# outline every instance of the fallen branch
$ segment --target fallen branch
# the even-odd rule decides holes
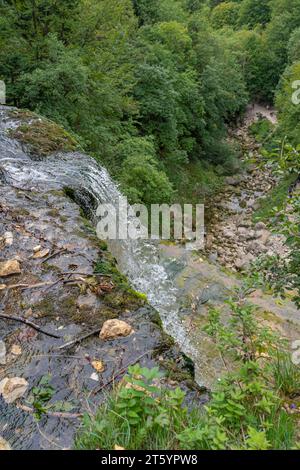
[[[136,359],[130,363],[128,364],[123,368],[118,371],[116,375],[112,375],[114,376],[108,381],[100,387],[92,391],[92,395],[95,395],[99,393],[104,389],[111,384],[121,375],[122,375],[127,372],[128,368],[135,365],[137,363],[143,358],[147,355],[153,351],[148,351],[144,353]]]
[[[64,344],[56,349],[57,350],[61,350],[66,349],[72,347],[77,344],[97,334],[99,334],[102,328],[98,329],[95,330],[88,333],[81,337],[79,337],[69,342]]]
[[[6,315],[4,314],[0,314],[0,319],[5,319],[11,321],[22,323],[30,327],[35,330],[48,336],[56,339],[60,339],[60,336],[58,336],[52,333],[50,333],[44,330],[37,325],[28,320],[25,319],[20,317]]]
[[[69,272],[65,272],[61,274],[65,276],[70,275],[81,275],[89,277],[106,277],[110,278],[113,276],[109,274],[99,273],[88,273],[73,271]]]
[[[62,248],[64,249],[61,249],[53,253],[46,258],[42,261],[42,264],[45,263],[51,259],[69,250],[65,249],[67,248]]]
[[[57,280],[59,281],[49,281],[35,284],[29,285],[31,284],[20,284],[10,285],[6,286],[5,290],[10,290],[19,288],[22,290],[27,290],[39,288],[46,286],[51,286],[62,280],[62,279]]]
[[[47,411],[43,413],[47,415],[47,416],[60,418],[67,419],[77,419],[82,417],[84,415],[81,413],[75,413],[59,412],[55,412]],[[17,408],[23,411],[30,413],[36,413],[36,410],[33,408],[21,404],[17,404]]]

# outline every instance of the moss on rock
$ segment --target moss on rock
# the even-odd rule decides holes
[[[79,145],[73,137],[59,125],[47,119],[42,118],[35,114],[25,110],[15,110],[11,112],[11,116],[17,120],[21,120],[23,122],[17,127],[8,131],[11,138],[14,138],[28,146],[30,152],[41,157],[45,157],[55,152],[63,151],[66,152],[72,151],[79,149]]]

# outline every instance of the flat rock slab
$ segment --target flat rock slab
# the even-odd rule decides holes
[[[6,260],[8,261],[0,262],[0,277],[5,277],[21,273],[21,269],[19,261],[15,260]]]

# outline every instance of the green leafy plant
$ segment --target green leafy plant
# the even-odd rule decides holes
[[[35,412],[35,416],[37,419],[41,419],[41,417],[49,411],[56,412],[68,412],[74,409],[75,405],[70,402],[64,401],[55,401],[54,403],[50,403],[56,392],[54,388],[50,383],[52,376],[48,374],[43,376],[36,387],[33,388],[29,397],[27,401],[31,404]]]

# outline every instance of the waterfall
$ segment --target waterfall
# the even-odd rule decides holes
[[[79,152],[57,153],[42,159],[33,158],[17,141],[8,137],[6,129],[14,124],[6,119],[7,107],[0,107],[0,180],[19,189],[42,192],[71,188],[77,200],[89,214],[91,219],[96,223],[96,209],[100,203],[117,203],[121,195],[116,183],[112,180],[107,171],[92,158],[85,154]],[[165,329],[177,342],[184,352],[194,359],[196,354],[189,342],[188,333],[184,327],[179,315],[179,291],[173,281],[170,266],[173,260],[161,259],[158,242],[149,240],[117,240],[109,243],[109,248],[117,260],[121,271],[126,275],[135,289],[147,295],[149,302],[159,313]]]

